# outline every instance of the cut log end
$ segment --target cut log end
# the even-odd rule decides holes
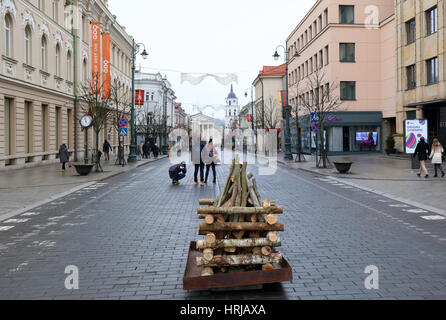
[[[208,233],[206,236],[206,243],[208,244],[212,244],[216,243],[216,235],[213,233]]]
[[[278,237],[276,232],[268,232],[267,237],[268,240],[274,242],[278,241]]]
[[[271,247],[267,246],[263,246],[265,247],[262,247],[261,251],[262,255],[266,256],[270,256],[272,252],[272,251]]]
[[[212,215],[206,215],[204,221],[205,219],[206,224],[211,225],[215,222],[214,216]]]
[[[272,214],[265,216],[265,218],[266,222],[270,225],[275,225],[278,221],[278,220],[276,216]]]
[[[210,261],[212,260],[214,256],[214,252],[213,249],[211,249],[207,248],[209,249],[204,249],[203,252],[203,256],[205,260]]]
[[[214,275],[214,273],[213,268],[209,267],[204,267],[206,268],[202,268],[201,276],[210,276]]]

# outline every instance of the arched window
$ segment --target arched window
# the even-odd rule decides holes
[[[24,61],[26,64],[31,65],[31,51],[32,53],[31,46],[31,30],[29,26],[26,26],[25,30],[24,43]]]
[[[41,69],[44,71],[48,70],[47,69],[47,41],[45,37],[46,36],[42,36],[41,41]]]
[[[9,14],[5,15],[4,23],[5,35],[5,56],[10,57],[12,57],[12,40],[13,42],[12,35],[12,20]]]
[[[56,71],[55,75],[60,77],[60,47],[58,43],[56,46],[56,61],[55,59],[56,67]]]
[[[72,81],[72,66],[71,51],[68,51],[67,56],[67,79],[68,81]]]

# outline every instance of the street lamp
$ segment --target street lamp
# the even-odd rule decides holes
[[[136,139],[135,128],[136,124],[135,113],[135,64],[136,56],[140,51],[141,45],[144,49],[141,55],[144,60],[147,59],[148,55],[144,44],[141,43],[135,44],[135,40],[133,38],[132,47],[132,92],[131,115],[131,138],[130,153],[128,159],[128,163],[132,163],[137,161],[136,150]]]
[[[287,160],[293,160],[293,158],[291,150],[291,137],[290,122],[289,115],[288,96],[289,92],[288,83],[288,65],[289,61],[288,50],[282,45],[278,45],[273,56],[273,57],[277,62],[280,57],[280,56],[277,50],[280,48],[283,48],[285,57],[286,69],[286,94],[285,117],[285,157],[283,157]],[[299,55],[297,51],[296,51],[294,55],[294,57],[298,57]]]

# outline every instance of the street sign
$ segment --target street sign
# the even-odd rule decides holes
[[[120,128],[124,128],[127,127],[128,123],[128,120],[125,118],[124,118],[120,120],[119,123],[118,122]]]
[[[319,114],[315,112],[312,112],[311,115],[311,121],[312,123],[316,123],[319,122]]]
[[[320,130],[318,124],[314,123],[312,126],[312,131],[317,134],[321,131]]]
[[[119,136],[122,137],[127,137],[128,135],[128,129],[126,128],[119,128]]]

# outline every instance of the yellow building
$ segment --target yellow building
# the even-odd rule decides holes
[[[131,95],[131,73],[132,39],[117,22],[107,7],[107,1],[95,0],[64,1],[60,0],[1,0],[0,12],[0,170],[27,167],[57,161],[58,148],[62,143],[66,144],[72,154],[82,155],[84,146],[79,120],[82,114],[82,101],[76,103],[76,90],[82,82],[91,79],[91,22],[101,22],[101,31],[111,32],[111,73],[113,83],[121,85]],[[100,139],[109,138],[112,144],[117,144],[117,134],[109,123],[105,129]],[[93,137],[90,133],[90,146],[93,146]]]
[[[429,139],[439,137],[442,143],[446,144],[446,95],[445,60],[445,0],[396,0],[397,42],[397,130],[397,148],[402,152],[404,148],[404,120],[421,119],[428,119]]]

